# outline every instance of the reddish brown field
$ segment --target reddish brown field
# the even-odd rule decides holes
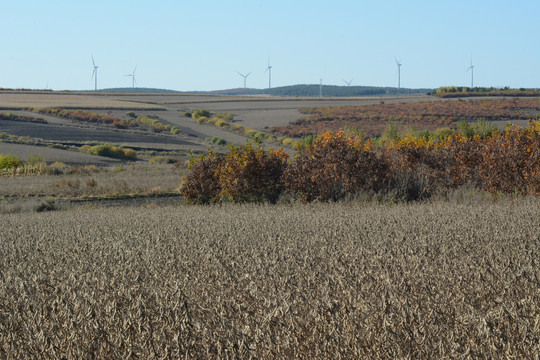
[[[357,106],[337,106],[304,108],[300,110],[305,116],[289,125],[274,127],[274,131],[283,135],[299,137],[311,134],[318,134],[328,131],[336,131],[347,126],[363,130],[368,137],[379,136],[385,128],[387,120],[397,120],[402,129],[432,130],[443,127],[456,127],[460,120],[471,121],[479,119],[484,119],[492,121],[514,121],[526,120],[537,115],[540,110],[540,103],[538,98],[513,98],[509,99],[500,98],[496,99],[478,99],[463,101],[430,101],[390,104],[385,103]]]

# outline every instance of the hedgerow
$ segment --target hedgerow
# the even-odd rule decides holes
[[[252,143],[245,146],[232,146],[224,157],[211,152],[191,162],[191,172],[184,180],[183,192],[189,202],[200,203],[219,202],[229,200],[242,202],[267,200],[273,202],[282,194],[288,193],[302,201],[335,201],[360,192],[389,194],[398,199],[409,201],[429,198],[436,194],[465,186],[479,189],[494,193],[508,193],[540,195],[540,122],[531,121],[527,128],[509,127],[504,131],[491,131],[483,137],[478,134],[468,137],[458,132],[449,133],[447,137],[429,137],[409,135],[377,145],[354,133],[346,134],[342,131],[326,133],[312,141],[299,143],[299,153],[289,162],[283,150],[266,152]]]

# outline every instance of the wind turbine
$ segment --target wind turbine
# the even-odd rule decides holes
[[[98,66],[96,66],[93,56],[92,55],[93,69],[92,78],[95,78],[95,91],[97,91],[97,78],[98,74],[97,69],[98,71]]]
[[[399,62],[396,57],[395,59],[398,69],[398,94],[400,91],[400,68],[402,64],[400,59]]]
[[[136,66],[131,74],[128,74],[123,76],[128,76],[132,77],[132,87],[133,89],[136,82],[135,77]]]
[[[272,66],[270,64],[269,57],[268,59],[268,65],[265,71],[265,74],[268,70],[269,78],[269,90],[271,87],[271,72]]]
[[[471,59],[471,63],[470,67],[465,71],[467,71],[471,70],[471,89],[473,89],[474,88],[473,83],[474,77],[473,72],[474,74],[474,67],[475,67],[472,62],[472,56]]]
[[[247,77],[252,73],[250,71],[249,73],[245,75],[240,73],[240,72],[237,71],[238,74],[244,78],[244,90],[246,87],[246,81]]]
[[[346,81],[344,78],[343,81],[348,85],[346,86],[351,86],[351,84],[353,80],[352,78],[350,81]]]

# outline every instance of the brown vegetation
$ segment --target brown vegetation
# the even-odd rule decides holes
[[[514,98],[510,99],[478,99],[463,101],[432,101],[390,104],[383,103],[368,105],[313,108],[304,108],[300,110],[305,116],[289,125],[271,128],[275,132],[285,135],[298,137],[313,134],[319,134],[328,131],[336,131],[341,128],[350,127],[361,129],[366,137],[379,136],[385,130],[387,120],[397,121],[402,129],[411,128],[432,130],[443,127],[451,127],[456,128],[459,121],[464,120],[469,121],[481,119],[494,121],[499,120],[527,120],[532,117],[531,112],[540,112],[540,103],[538,98]]]
[[[0,358],[304,358],[313,359],[346,358],[352,359],[533,358],[540,352],[540,269],[536,255],[540,250],[540,229],[538,225],[539,199],[481,201],[473,204],[446,203],[385,206],[360,206],[352,204],[261,206],[184,207],[108,209],[9,215],[0,215],[3,227],[0,266]]]

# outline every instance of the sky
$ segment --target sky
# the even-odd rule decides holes
[[[66,90],[88,90],[94,88],[92,55],[98,67],[98,88],[131,87],[131,77],[125,76],[134,70],[138,87],[159,88],[184,91],[204,91],[243,87],[243,79],[237,72],[248,74],[247,87],[268,88],[268,60],[272,68],[272,87],[300,84],[318,84],[343,85],[352,79],[352,85],[371,86],[397,86],[396,59],[401,61],[401,86],[407,88],[436,88],[440,86],[471,86],[471,72],[466,69],[474,63],[474,86],[540,88],[540,46],[538,23],[540,16],[540,0],[464,0],[443,1],[439,0],[349,0],[285,0],[214,0],[157,0],[153,1],[123,0],[66,1],[56,0],[0,0],[2,15],[0,23],[0,88],[20,88]]]

